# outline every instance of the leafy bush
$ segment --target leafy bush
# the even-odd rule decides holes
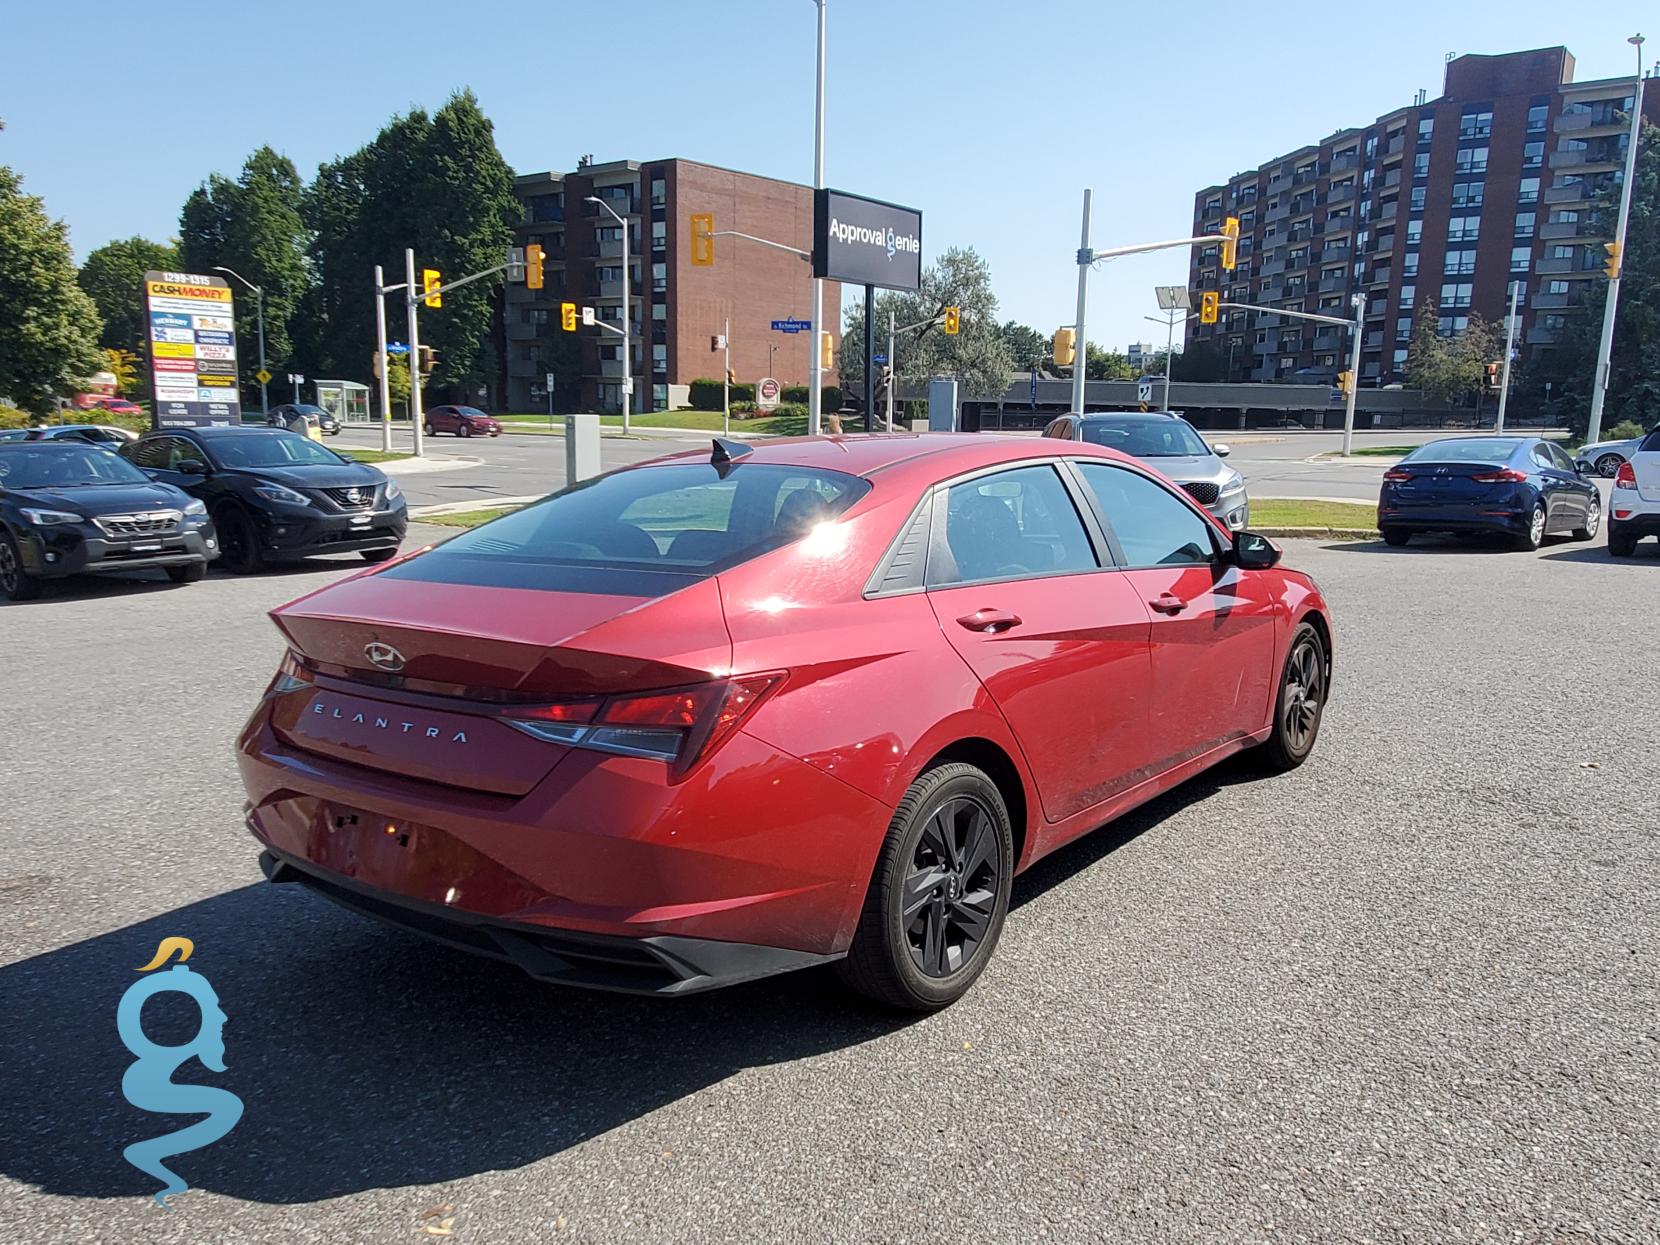
[[[698,378],[690,382],[688,400],[692,409],[711,411],[721,411],[723,406],[723,384],[719,378]],[[734,404],[740,401],[753,402],[755,395],[753,384],[736,383],[730,387],[730,397]]]
[[[843,398],[841,387],[833,385],[825,385],[822,390],[822,411],[834,411],[840,408]],[[781,396],[784,402],[806,405],[811,397],[808,385],[784,386]]]
[[[1604,434],[1603,439],[1608,440],[1623,440],[1639,438],[1644,436],[1647,430],[1635,421],[1626,420],[1608,429]]]
[[[0,429],[7,429],[31,427],[39,422],[38,417],[33,416],[26,412],[13,407],[0,405]]]

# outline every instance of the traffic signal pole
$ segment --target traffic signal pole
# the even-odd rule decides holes
[[[388,453],[392,451],[388,346],[386,327],[385,296],[388,292],[384,286],[383,268],[377,264],[374,269],[374,277],[380,417],[382,428],[382,451]]]
[[[409,408],[412,430],[412,454],[418,458],[423,456],[423,422],[422,380],[420,369],[418,310],[420,299],[416,296],[417,287],[413,248],[406,248],[406,280],[405,291],[410,378],[410,397]]]
[[[1586,444],[1600,440],[1603,408],[1610,379],[1612,345],[1623,264],[1623,255],[1629,222],[1643,112],[1644,80],[1642,74],[1642,36],[1638,34],[1627,40],[1637,48],[1637,74],[1634,80],[1630,127],[1617,224],[1614,238],[1604,316],[1599,345],[1597,368],[1592,387]]]
[[[1351,454],[1358,373],[1362,340],[1364,295],[1357,294],[1352,297],[1351,305],[1355,308],[1355,317],[1351,320],[1268,306],[1229,302],[1219,302],[1218,308],[1250,311],[1345,327],[1351,330],[1352,342],[1346,394],[1344,433],[1342,453],[1346,456]]]
[[[1510,310],[1508,315],[1504,358],[1502,366],[1502,377],[1496,417],[1495,434],[1502,435],[1504,431],[1504,423],[1511,372],[1511,366],[1518,315],[1518,301],[1521,283],[1513,282],[1511,288]]]

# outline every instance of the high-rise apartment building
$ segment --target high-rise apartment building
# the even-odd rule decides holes
[[[1241,220],[1237,268],[1224,273],[1215,247],[1196,248],[1191,263],[1190,288],[1221,290],[1223,300],[1353,317],[1352,297],[1365,299],[1359,384],[1374,387],[1401,382],[1415,315],[1433,301],[1443,335],[1459,331],[1473,312],[1497,322],[1506,315],[1512,282],[1522,283],[1520,344],[1524,351],[1548,348],[1591,281],[1600,278],[1614,215],[1593,210],[1597,193],[1622,178],[1635,78],[1574,83],[1574,58],[1564,47],[1497,55],[1465,55],[1448,61],[1442,97],[1413,104],[1284,155],[1195,194],[1196,233],[1216,232],[1227,215]],[[1189,320],[1186,341],[1214,346],[1233,381],[1324,381],[1347,367],[1350,345],[1347,330],[1263,313],[1225,310],[1214,327]],[[1643,80],[1644,118],[1660,122],[1660,80]]]
[[[773,331],[772,322],[803,323],[811,316],[811,267],[797,255],[738,239],[718,238],[713,266],[691,265],[689,216],[710,212],[716,231],[733,230],[809,251],[812,243],[813,190],[809,187],[676,159],[582,163],[575,172],[521,175],[514,188],[525,209],[515,244],[541,243],[545,256],[543,289],[508,283],[503,303],[508,407],[515,410],[546,409],[545,374],[553,372],[561,409],[620,411],[623,364],[621,335],[590,326],[567,335],[561,327],[561,302],[593,306],[598,319],[617,326],[621,320],[625,262],[628,266],[636,411],[664,410],[683,403],[692,379],[720,376],[725,357],[710,346],[729,320],[731,365],[739,380],[751,382],[770,375],[787,385],[808,383],[810,333]],[[825,283],[825,327],[839,339],[840,285]],[[623,257],[622,226],[591,195],[628,220],[628,258]]]

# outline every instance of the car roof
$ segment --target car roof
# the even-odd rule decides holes
[[[1101,419],[1132,418],[1163,418],[1178,419],[1183,417],[1180,413],[1166,410],[1154,411],[1126,411],[1092,411],[1076,417],[1086,421]]]
[[[144,435],[149,436],[160,434],[176,435],[185,434],[215,438],[223,436],[255,436],[268,437],[274,435],[297,435],[286,430],[262,426],[234,427],[226,426],[202,426],[186,425],[165,427]]]
[[[937,479],[1004,462],[1072,456],[1088,456],[1129,463],[1135,460],[1112,449],[1078,441],[981,433],[940,433],[862,434],[774,439],[752,444],[750,452],[737,461],[741,464],[792,466],[843,473],[862,477],[913,467]],[[712,448],[682,452],[639,465],[709,461]]]
[[[95,448],[87,442],[70,439],[59,440],[53,439],[40,439],[36,440],[10,440],[0,441],[0,452],[20,451],[24,450],[54,452],[71,452],[87,448]]]

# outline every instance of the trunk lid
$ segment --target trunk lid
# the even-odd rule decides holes
[[[1477,501],[1508,494],[1511,484],[1477,480],[1477,476],[1491,476],[1507,467],[1507,463],[1497,461],[1486,463],[1454,462],[1447,463],[1423,462],[1400,463],[1392,470],[1410,473],[1410,480],[1392,482],[1395,497],[1404,504],[1436,505]]]
[[[1629,460],[1635,473],[1639,494],[1643,500],[1650,502],[1660,502],[1660,449],[1636,452]]]

